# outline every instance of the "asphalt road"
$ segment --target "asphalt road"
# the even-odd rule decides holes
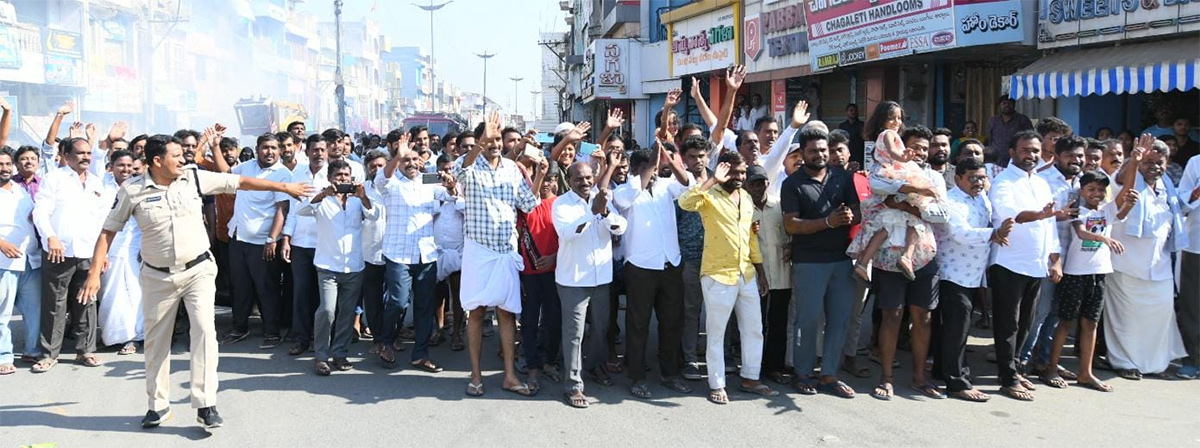
[[[464,397],[469,365],[465,352],[451,352],[447,344],[432,349],[432,356],[447,369],[435,375],[404,368],[385,370],[373,356],[363,360],[370,343],[360,342],[351,347],[356,370],[319,378],[312,371],[312,357],[288,357],[286,345],[269,351],[257,350],[257,336],[221,349],[219,408],[227,424],[209,433],[197,427],[187,396],[187,349],[178,343],[172,359],[174,418],[155,430],[142,430],[138,424],[146,403],[142,355],[117,356],[112,349],[100,353],[105,365],[95,369],[74,365],[68,352],[54,371],[33,376],[25,364],[16,374],[0,378],[0,447],[46,444],[59,447],[286,446],[344,445],[383,446],[765,446],[1200,446],[1200,381],[1145,380],[1131,383],[1103,371],[1099,375],[1117,389],[1109,395],[1075,386],[1060,391],[1039,385],[1035,403],[1019,402],[997,395],[987,404],[921,398],[907,387],[910,377],[906,370],[897,370],[897,398],[885,403],[866,396],[875,379],[844,378],[861,394],[850,401],[825,395],[801,396],[784,386],[774,386],[787,393],[769,400],[731,391],[731,404],[722,407],[705,401],[703,382],[693,382],[697,392],[682,397],[654,384],[654,400],[633,399],[627,392],[629,381],[619,376],[614,387],[588,386],[595,403],[587,410],[571,409],[561,401],[560,386],[543,380],[543,393],[528,399],[501,391],[495,336],[485,339],[485,397]],[[983,390],[996,395],[995,366],[982,360],[986,339],[972,338],[971,364],[982,376],[978,382]],[[229,324],[227,313],[218,317],[222,330]],[[861,359],[877,376],[879,367]],[[909,366],[908,352],[901,352],[901,361]],[[1075,359],[1066,359],[1064,365],[1075,368]]]

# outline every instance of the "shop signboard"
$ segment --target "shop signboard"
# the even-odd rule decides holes
[[[1200,29],[1200,1],[1192,0],[1041,0],[1039,9],[1038,48],[1042,49],[1082,45],[1145,37],[1193,32]]]
[[[741,61],[740,30],[741,26],[739,4],[734,5],[675,22],[669,24],[670,45],[669,49],[670,75],[672,77],[723,69],[737,64]]]
[[[595,39],[585,54],[585,72],[581,77],[580,95],[585,103],[598,99],[627,99],[641,96],[640,75],[630,68],[640,63],[640,44],[629,39]]]
[[[50,54],[59,55],[74,58],[81,58],[83,53],[83,42],[81,34],[61,30],[51,29],[45,30],[45,53]]]
[[[956,47],[956,40],[953,4],[951,0],[810,0],[803,3],[808,23],[808,40],[813,71],[827,71],[834,67],[925,52],[937,51]]]
[[[48,84],[76,86],[81,84],[82,64],[80,59],[60,55],[46,54],[44,59],[45,67],[45,82]]]
[[[747,4],[743,29],[743,49],[748,73],[757,73],[804,66],[806,70],[810,62],[807,30],[802,0],[786,0],[773,2]]]
[[[11,28],[7,25],[0,24],[0,68],[9,69],[17,69],[21,67],[21,50],[12,32]]]
[[[954,5],[957,27],[956,34],[958,47],[1016,42],[1024,41],[1026,16],[1024,18],[1021,0],[955,0]]]

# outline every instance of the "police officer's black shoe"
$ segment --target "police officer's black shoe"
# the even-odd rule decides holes
[[[167,420],[171,417],[171,412],[169,407],[167,409],[160,411],[149,410],[141,422],[141,426],[144,428],[156,428],[163,422]]]
[[[215,428],[223,426],[223,420],[214,406],[207,407],[198,409],[198,413],[197,422],[201,424],[205,428]]]

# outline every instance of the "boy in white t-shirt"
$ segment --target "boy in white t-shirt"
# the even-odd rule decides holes
[[[1057,365],[1069,330],[1075,328],[1075,321],[1080,319],[1079,348],[1080,367],[1077,384],[1104,392],[1111,392],[1113,388],[1093,376],[1092,363],[1095,346],[1097,322],[1102,314],[1104,293],[1103,288],[1105,275],[1113,272],[1111,261],[1111,252],[1124,253],[1124,248],[1120,242],[1110,237],[1112,225],[1117,221],[1123,221],[1137,200],[1137,192],[1126,186],[1113,202],[1103,203],[1110,182],[1107,174],[1097,171],[1083,173],[1080,179],[1079,200],[1085,205],[1080,208],[1078,217],[1071,222],[1074,232],[1066,252],[1062,278],[1055,291],[1058,315],[1060,322],[1056,331],[1049,365]],[[1047,381],[1065,388],[1066,382],[1056,374]]]

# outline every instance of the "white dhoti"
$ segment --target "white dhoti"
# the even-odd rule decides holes
[[[482,307],[498,307],[513,314],[521,312],[521,304],[519,272],[523,269],[523,260],[517,252],[504,253],[496,252],[467,238],[462,255],[462,270],[460,292],[460,302],[463,309],[469,311]]]
[[[1106,275],[1104,306],[1104,327],[1109,360],[1115,369],[1133,369],[1145,374],[1164,372],[1173,359],[1184,357],[1186,353],[1176,321],[1173,297],[1173,280],[1150,281],[1116,272]]]
[[[443,248],[439,247],[437,258],[437,274],[436,272],[437,281],[441,282],[455,272],[462,270],[463,255],[460,249],[448,248]]]
[[[108,259],[109,267],[102,277],[102,288],[98,306],[98,323],[101,341],[106,345],[113,345],[144,340],[144,329],[142,305],[142,293],[139,281],[140,265],[137,258],[140,253],[141,234],[134,220],[130,220],[124,229],[114,237]]]

